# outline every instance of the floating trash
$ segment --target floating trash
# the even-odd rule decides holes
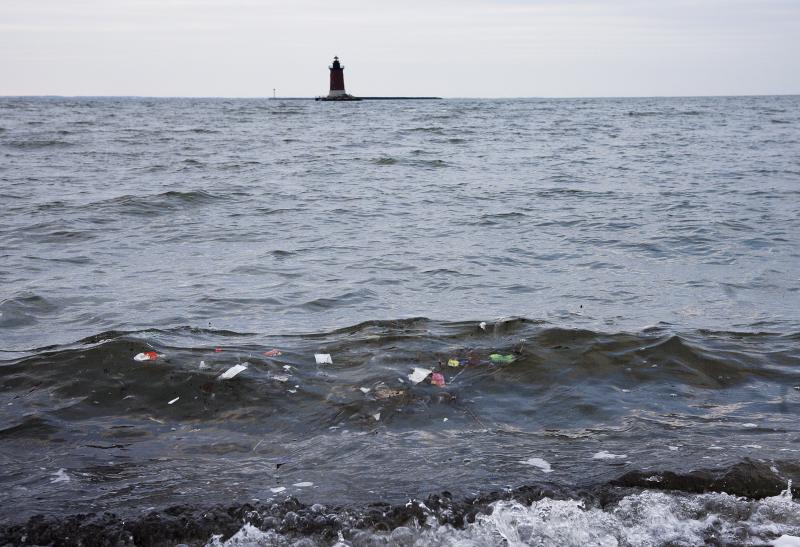
[[[533,457],[526,460],[521,461],[520,463],[538,468],[544,473],[548,473],[552,472],[551,465],[545,459]]]
[[[237,375],[241,372],[247,369],[247,366],[237,364],[219,375],[218,379],[223,380],[231,379]]]
[[[64,468],[60,468],[58,471],[53,474],[53,478],[49,481],[52,483],[69,482],[70,478],[66,472]]]
[[[330,354],[315,354],[315,358],[316,364],[320,365],[323,364],[333,364],[332,359]]]
[[[393,389],[383,386],[376,389],[374,395],[376,399],[382,400],[401,396],[404,394],[404,390]]]
[[[623,459],[628,457],[624,454],[615,454],[605,451],[601,451],[592,455],[592,459]]]
[[[360,388],[359,388],[362,393],[367,394],[372,390],[370,388],[362,387]]]
[[[489,357],[492,363],[499,364],[508,364],[513,362],[517,358],[511,354],[506,355],[500,354],[491,354]]]
[[[271,378],[272,379],[276,381],[284,383],[288,382],[289,378],[289,376],[285,375],[272,375]]]
[[[479,325],[479,326],[482,330],[486,330],[486,326],[487,326],[486,322],[481,322]]]
[[[436,372],[432,374],[431,380],[431,384],[440,387],[445,387],[445,384],[446,385],[444,376],[440,373]]]
[[[223,349],[219,347],[217,347],[216,349],[215,347],[215,352],[218,353],[219,353],[223,351]]]
[[[140,362],[147,361],[153,361],[157,360],[158,356],[157,352],[151,351],[143,352],[138,354],[133,357],[133,359]]]
[[[270,488],[270,491],[273,493],[280,493],[286,490],[286,488],[284,487],[273,487],[275,488]]]
[[[428,369],[415,367],[413,370],[413,372],[408,375],[409,380],[414,384],[418,384],[427,378],[432,372],[432,371]]]
[[[372,416],[376,421],[380,421],[381,415],[381,413],[379,412],[372,415]]]
[[[168,405],[171,405],[178,401],[180,398],[181,397],[177,397],[168,402]]]
[[[268,357],[274,357],[281,356],[282,352],[277,349],[273,349],[263,353],[263,355],[267,356]]]
[[[311,482],[297,482],[299,483],[294,483],[293,486],[298,487],[308,487],[313,486],[313,483]]]
[[[452,358],[448,360],[447,364],[451,367],[458,367],[462,364],[461,363],[458,359],[454,359]]]

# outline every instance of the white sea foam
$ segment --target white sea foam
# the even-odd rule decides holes
[[[436,547],[499,545],[619,546],[652,547],[663,545],[700,545],[709,543],[736,544],[764,544],[782,547],[800,547],[800,504],[792,500],[789,488],[781,494],[757,502],[722,493],[691,495],[649,491],[627,496],[614,505],[604,508],[586,507],[582,501],[543,499],[528,505],[512,501],[500,501],[493,504],[491,515],[479,515],[474,522],[459,530],[449,525],[440,525],[431,518],[421,526],[400,528],[392,532],[360,533],[357,539],[341,537],[336,546],[369,545]],[[223,544],[218,535],[209,542],[210,547],[279,546],[295,545],[297,538],[289,538],[271,531],[264,532],[246,524],[239,532]]]

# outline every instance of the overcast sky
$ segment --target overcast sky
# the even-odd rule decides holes
[[[535,97],[780,94],[800,94],[800,0],[404,0],[396,2],[375,0],[0,0],[0,95],[271,96],[274,87],[281,96],[310,96],[327,93],[327,67],[335,53],[344,61],[347,91],[359,95],[437,95],[451,97]]]

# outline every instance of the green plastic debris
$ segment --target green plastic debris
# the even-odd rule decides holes
[[[492,363],[499,364],[507,364],[511,363],[515,360],[515,356],[511,354],[506,355],[500,354],[491,354],[489,357]]]

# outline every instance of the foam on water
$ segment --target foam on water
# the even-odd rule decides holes
[[[389,532],[360,531],[347,538],[341,535],[337,542],[284,536],[272,530],[262,531],[249,524],[225,542],[217,535],[208,543],[210,547],[334,544],[339,547],[369,545],[404,546],[469,546],[502,545],[618,546],[653,547],[662,545],[685,546],[708,544],[753,544],[796,545],[800,534],[800,505],[791,499],[791,484],[781,495],[755,501],[722,493],[695,495],[680,495],[651,491],[626,496],[614,505],[606,507],[586,507],[583,501],[544,498],[528,506],[514,501],[500,501],[493,504],[491,515],[479,515],[474,522],[460,529],[437,523],[432,517],[414,527],[401,527]]]

